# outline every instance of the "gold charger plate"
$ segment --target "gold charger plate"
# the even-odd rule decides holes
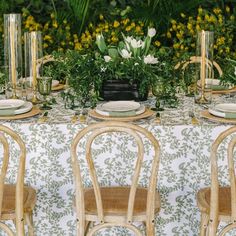
[[[118,117],[104,116],[97,113],[94,109],[89,111],[88,114],[93,118],[99,119],[101,120],[118,121],[122,121],[126,122],[133,121],[141,119],[147,118],[153,115],[155,112],[151,110],[146,108],[145,112],[141,114],[136,116],[124,117]]]
[[[220,90],[213,90],[212,93],[215,94],[226,94],[236,92],[236,86],[230,89]]]
[[[0,120],[12,120],[23,119],[35,116],[41,113],[41,110],[39,108],[35,107],[34,106],[31,110],[31,111],[21,114],[17,115],[7,116],[0,116]]]
[[[58,84],[57,86],[53,87],[52,86],[52,91],[58,91],[64,89],[65,85],[63,84]]]
[[[219,117],[215,116],[211,114],[210,114],[208,110],[205,110],[201,112],[201,116],[204,118],[208,119],[208,120],[217,122],[226,123],[236,124],[236,119],[231,119]]]

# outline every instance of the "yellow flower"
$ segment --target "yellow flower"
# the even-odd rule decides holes
[[[115,43],[119,41],[117,37],[113,36],[112,35],[111,41]]]
[[[116,28],[120,26],[120,23],[119,22],[115,20],[113,24],[113,27]]]
[[[63,41],[61,43],[62,46],[65,46],[66,43]]]
[[[48,21],[44,26],[44,30],[48,30],[49,26],[49,25]]]
[[[127,32],[131,30],[132,29],[131,26],[127,26],[125,29]]]
[[[176,22],[173,18],[171,21],[172,26],[173,25],[177,23]]]
[[[222,12],[220,8],[214,8],[213,11],[216,15],[220,14]]]
[[[225,48],[226,53],[229,53],[230,52],[230,48],[228,47]]]
[[[68,31],[70,30],[70,26],[68,25],[64,28]]]
[[[125,19],[121,22],[125,25],[127,25],[128,24],[130,20],[127,18]]]
[[[50,19],[54,19],[55,18],[55,14],[53,13],[51,13],[50,17],[52,18]]]
[[[187,16],[183,13],[180,14],[182,18],[185,18]]]
[[[47,42],[46,44],[45,42],[43,45],[43,48],[47,48],[48,46]]]
[[[131,24],[132,29],[134,26],[135,28],[135,23],[133,21]]]
[[[230,7],[228,6],[226,6],[226,12],[229,13],[230,11]]]
[[[195,43],[192,43],[191,46],[193,48],[195,48]]]
[[[47,41],[51,40],[51,36],[50,35],[45,35],[44,38],[45,41],[49,40]]]
[[[179,43],[175,43],[173,46],[174,49],[179,49],[180,48],[180,44]]]
[[[54,28],[58,28],[58,24],[57,21],[53,21],[53,24],[52,24]]]
[[[170,32],[168,30],[167,34],[167,38],[171,38],[171,36],[172,36]]]
[[[63,52],[64,50],[64,49],[60,47],[61,48],[58,48],[59,53],[60,52]]]
[[[196,25],[196,30],[199,31],[201,30],[201,27],[198,25]]]
[[[235,19],[234,15],[231,15],[230,17],[230,21],[231,19],[232,21]]]
[[[203,10],[200,6],[198,9],[198,13],[201,14],[202,14]]]
[[[192,30],[192,25],[193,24],[189,23],[188,22],[187,27],[189,30]]]
[[[140,26],[136,26],[135,28],[135,32],[138,33],[139,33],[143,30],[142,29]]]
[[[197,21],[199,22],[203,21],[202,20],[200,16],[197,16]]]
[[[101,20],[105,19],[104,18],[104,17],[101,13],[99,16],[100,21]]]
[[[157,40],[156,39],[155,44],[157,47],[160,47],[161,43]]]

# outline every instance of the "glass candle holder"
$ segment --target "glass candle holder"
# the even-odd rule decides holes
[[[42,46],[42,33],[39,31],[35,31],[31,32],[27,32],[24,34],[25,50],[25,79],[26,89],[29,96],[32,91],[32,95],[30,99],[34,104],[35,104],[42,102],[38,99],[37,94],[37,77],[40,77],[38,69],[38,64],[39,60],[43,57]],[[42,66],[41,69],[42,71]]]
[[[214,77],[213,61],[214,41],[214,33],[209,31],[203,31],[200,33],[198,33],[197,42],[197,56],[201,62],[196,66],[197,80],[198,78],[197,87],[195,98],[195,102],[198,103],[202,104],[206,104],[211,102],[211,96],[208,94],[212,93],[211,84]]]
[[[6,86],[11,87],[12,87],[12,93],[11,97],[13,98],[17,98],[17,89],[20,89],[20,82],[22,79],[22,54],[21,21],[21,15],[19,14],[4,14],[4,57],[6,73],[9,75],[6,78]]]

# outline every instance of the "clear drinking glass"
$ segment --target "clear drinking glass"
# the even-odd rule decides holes
[[[38,77],[37,80],[38,86],[38,90],[41,95],[43,95],[44,101],[43,100],[43,105],[39,108],[43,110],[49,110],[53,108],[49,106],[47,102],[47,96],[50,95],[51,91],[52,83],[52,78],[50,77]]]

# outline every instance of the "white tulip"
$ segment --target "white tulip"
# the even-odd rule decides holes
[[[148,31],[148,36],[151,38],[155,36],[156,34],[156,29],[154,28],[149,28]]]
[[[133,38],[133,37],[128,36],[128,37],[125,38],[125,41],[129,43],[131,43],[131,42]]]
[[[132,49],[133,48],[135,48],[133,49],[138,48],[142,47],[143,43],[143,41],[141,40],[132,39],[131,42]]]
[[[151,55],[148,55],[144,57],[144,63],[147,64],[157,64],[158,63],[158,59]]]
[[[236,66],[235,68],[234,74],[236,77]]]
[[[121,54],[122,57],[127,59],[130,58],[131,58],[131,54],[133,53],[129,52],[127,51],[129,50],[123,49],[122,49],[120,54]]]
[[[105,63],[106,62],[112,61],[110,60],[113,59],[109,56],[108,55],[104,56]]]

